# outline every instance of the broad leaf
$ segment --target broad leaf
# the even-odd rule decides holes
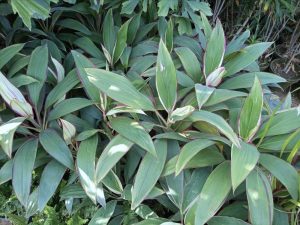
[[[243,221],[239,219],[233,217],[221,216],[215,216],[217,217],[213,217],[210,221],[209,219],[208,225],[250,225],[250,224]]]
[[[95,214],[92,218],[88,225],[104,225],[108,224],[109,221],[113,214],[115,210],[116,204],[118,202],[114,201],[111,201],[107,203],[106,207],[103,207],[97,210]]]
[[[215,89],[211,87],[205,86],[201,84],[196,84],[195,87],[197,101],[199,109],[201,109],[204,104],[205,104],[213,93]]]
[[[138,145],[147,151],[155,156],[156,156],[156,153],[154,145],[152,140],[150,136],[146,131],[144,127],[143,127],[137,122],[129,118],[125,117],[117,117],[110,120],[112,128],[115,130],[124,137]]]
[[[255,167],[258,161],[259,157],[259,153],[255,146],[241,141],[240,143],[242,148],[238,149],[237,147],[233,145],[231,149],[231,176],[233,191],[237,190],[236,189],[246,178]]]
[[[157,58],[156,75],[156,86],[159,98],[166,111],[171,112],[175,106],[177,93],[177,87],[176,70],[171,57],[165,45],[161,39],[159,46],[158,54]]]
[[[7,63],[8,62],[20,51],[21,51],[24,46],[24,44],[14,44],[0,50],[0,69],[2,69]]]
[[[145,155],[140,165],[137,173],[135,179],[132,190],[132,203],[131,208],[134,209],[145,199],[155,185],[159,178],[163,170],[167,155],[167,142],[164,140],[158,140],[154,143],[157,153],[157,157],[156,157],[149,153]]]
[[[256,78],[255,78],[253,86],[249,94],[244,103],[243,107],[241,111],[239,122],[239,131],[240,137],[241,137],[246,141],[250,141],[255,134],[259,127],[261,118],[261,114],[263,105],[263,93],[262,88],[258,79]]]

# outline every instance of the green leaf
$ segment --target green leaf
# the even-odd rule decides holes
[[[115,165],[128,151],[132,146],[133,144],[132,142],[126,139],[120,135],[117,135],[117,136],[113,138],[105,148],[99,158],[96,168],[96,179],[97,183],[101,181],[107,174]]]
[[[137,109],[150,110],[154,110],[153,105],[149,98],[139,92],[128,79],[122,76],[105,70],[97,69],[86,69],[87,74],[90,81],[97,87],[106,94],[113,99],[131,107]]]
[[[297,200],[298,198],[299,187],[298,174],[296,170],[292,165],[281,159],[272,155],[266,154],[262,154],[260,157],[259,161],[261,165],[265,168],[283,184],[287,189],[291,195],[294,200]]]
[[[226,72],[225,76],[230,76],[240,71],[245,68],[251,64],[261,56],[273,43],[269,42],[262,42],[264,43],[259,43],[250,45],[242,49],[229,60],[225,65]]]
[[[202,85],[203,84],[195,84],[196,97],[199,109],[203,108],[202,107],[208,100],[215,90],[215,88],[210,87]]]
[[[77,166],[81,184],[87,195],[93,202],[95,204],[97,204],[98,197],[97,194],[98,189],[95,177],[95,156],[97,148],[98,143],[98,139],[97,135],[92,136],[92,137],[81,142],[77,155]]]
[[[210,221],[209,219],[208,225],[250,225],[250,224],[243,221],[239,219],[233,217],[221,216],[215,216],[217,217],[213,217]]]
[[[122,7],[121,14],[129,14],[129,15],[133,13],[134,10],[140,1],[138,0],[128,0],[122,3]]]
[[[47,203],[54,194],[61,181],[66,170],[66,167],[61,164],[55,160],[51,160],[44,169],[42,174],[41,177],[40,184],[38,190],[38,207],[39,211],[43,211],[43,210],[47,204]]]
[[[250,173],[246,180],[246,189],[249,208],[250,220],[253,225],[272,225],[273,217],[273,199],[271,187],[269,182],[267,178],[262,171],[257,168]]]
[[[260,125],[261,115],[263,104],[263,93],[262,88],[258,79],[256,78],[255,77],[254,83],[252,87],[248,97],[247,97],[241,110],[239,122],[239,131],[240,137],[241,137],[246,141],[250,141],[253,137],[257,131]]]
[[[185,221],[186,225],[191,225],[195,224],[199,225],[203,225],[212,217],[213,217],[224,202],[231,189],[231,184],[230,179],[223,179],[226,178],[230,178],[230,162],[226,161],[218,166],[209,176],[206,181],[203,187],[199,196],[193,206],[189,210],[186,216]]]
[[[178,0],[160,0],[157,5],[158,5],[159,10],[158,11],[158,16],[166,17],[167,16],[170,9],[175,10],[177,8],[178,4]]]
[[[27,75],[39,81],[40,82],[33,83],[29,85],[28,86],[29,95],[31,100],[35,107],[38,105],[39,99],[41,95],[40,93],[43,86],[45,82],[47,77],[48,61],[48,50],[47,45],[46,45],[35,48],[31,55],[30,61],[29,62],[27,71]]]
[[[111,124],[111,127],[124,137],[138,145],[147,151],[155,156],[156,156],[156,153],[154,145],[150,136],[142,126],[137,122],[129,118],[125,117],[115,117],[110,120]]]
[[[9,160],[1,167],[0,172],[0,185],[10,180],[11,179],[12,179],[13,164],[13,160]]]
[[[265,72],[253,72],[251,73],[244,73],[226,80],[220,86],[220,88],[229,89],[235,89],[250,88],[253,84],[256,76],[258,78],[262,85],[273,84],[282,83],[287,81],[283,78],[274,74]]]
[[[184,146],[181,150],[177,160],[175,174],[178,175],[185,167],[190,160],[198,153],[202,150],[214,144],[215,142],[205,139],[200,139],[189,142],[185,145]]]
[[[14,44],[0,50],[0,69],[2,69],[16,54],[23,49],[24,45],[25,44]]]
[[[109,221],[115,210],[116,204],[118,202],[114,201],[111,201],[107,203],[106,207],[103,207],[97,210],[95,214],[92,218],[88,225],[104,225],[108,224]]]
[[[87,99],[83,98],[71,98],[62,101],[56,105],[52,111],[51,110],[48,117],[48,121],[49,121],[60,118],[64,116],[80,109],[84,108],[93,104],[93,102]]]
[[[208,86],[215,87],[219,85],[222,80],[223,76],[224,75],[226,71],[225,71],[224,67],[220,67],[216,69],[212,72],[213,73],[208,74],[206,80],[206,85]]]
[[[34,166],[36,155],[38,143],[37,139],[30,139],[21,146],[18,150],[14,158],[13,165],[13,172],[12,183],[14,191],[18,199],[22,205],[26,207],[28,203],[31,185],[32,178],[32,174]]]
[[[84,50],[84,52],[85,52],[97,59],[101,60],[105,60],[105,56],[104,55],[100,50],[94,43],[91,39],[85,36],[82,37],[77,39],[74,42],[75,45]],[[75,59],[73,51],[74,52],[80,54],[80,53],[76,52],[78,51],[73,50],[71,51],[74,58]]]
[[[195,110],[195,108],[191,106],[183,106],[185,107],[177,108],[171,113],[169,120],[172,123],[176,123],[174,122],[180,121],[191,115],[194,110]]]
[[[76,65],[77,71],[77,73],[83,86],[84,86],[85,91],[87,94],[94,102],[99,103],[100,103],[100,93],[97,87],[94,86],[89,80],[86,73],[85,68],[95,68],[95,66],[90,60],[80,53],[73,50],[72,49],[72,54]]]
[[[118,32],[116,42],[113,53],[113,64],[114,64],[118,61],[127,45],[127,37],[128,27],[131,21],[131,19],[129,19],[121,26]]]
[[[154,144],[157,152],[157,157],[156,157],[149,153],[145,155],[140,165],[137,173],[135,179],[134,184],[132,190],[132,203],[131,208],[134,209],[145,199],[155,185],[159,178],[163,170],[167,155],[167,142],[164,140],[156,140]]]
[[[235,146],[240,147],[240,145],[239,140],[237,136],[234,132],[233,130],[228,124],[222,117],[218,115],[207,111],[201,110],[197,112],[193,112],[193,113],[189,118],[192,122],[203,121],[208,123],[214,126],[224,134],[228,139],[232,141],[232,142]]]
[[[47,129],[43,131],[42,131],[39,136],[40,142],[44,149],[54,158],[59,162],[72,170],[74,170],[74,164],[72,156],[70,150],[64,141],[57,133],[57,132],[52,129]]]
[[[107,50],[111,57],[113,55],[113,51],[115,44],[116,40],[116,36],[114,24],[113,15],[112,9],[110,9],[106,15],[103,22],[103,32],[102,30],[103,38],[103,42],[104,46]]]
[[[207,45],[204,56],[204,74],[207,76],[213,72],[215,70],[221,66],[224,57],[225,49],[225,40],[224,31],[221,22],[218,20],[216,24],[216,27],[213,29],[209,39]]]
[[[64,97],[66,93],[76,86],[79,82],[79,80],[78,78],[75,70],[72,70],[68,75],[51,90],[48,95],[46,99],[45,108],[47,109],[56,102],[60,100]]]
[[[200,82],[202,78],[201,66],[196,56],[190,49],[191,48],[183,47],[178,47],[180,48],[175,48],[175,51],[178,56],[179,57],[184,68],[187,74],[196,82]]]
[[[3,150],[7,155],[7,156],[11,158],[12,154],[12,151],[14,134],[17,129],[23,122],[25,118],[21,117],[17,117],[5,123],[0,126],[0,145]]]
[[[62,27],[64,27],[68,29],[72,29],[72,30],[80,32],[86,35],[90,35],[92,34],[90,30],[83,24],[77,20],[69,18],[66,19],[62,20],[61,20],[56,23],[58,25]]]
[[[241,141],[240,143],[242,148],[238,149],[237,147],[233,145],[231,149],[231,176],[233,191],[237,190],[236,189],[246,178],[255,167],[258,161],[259,157],[259,153],[255,146]]]
[[[160,101],[166,110],[166,111],[171,112],[175,106],[177,93],[177,87],[176,70],[171,57],[165,45],[161,39],[159,46],[158,54],[157,58],[156,75],[156,86]]]

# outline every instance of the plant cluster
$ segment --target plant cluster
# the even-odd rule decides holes
[[[271,73],[260,72],[257,60],[273,43],[266,42],[247,45],[247,31],[228,42],[219,19],[212,26],[209,21],[212,11],[206,2],[187,0],[153,0],[104,1],[12,0],[8,3],[1,3],[2,13],[0,29],[3,47],[0,51],[0,93],[1,97],[0,128],[0,187],[5,190],[0,196],[6,204],[0,205],[1,213],[15,224],[123,225],[205,225],[274,225],[297,225],[299,213],[299,185],[300,107],[291,107],[291,98],[279,102],[270,88],[286,82],[284,78]],[[19,16],[3,15],[4,10],[18,13]]]

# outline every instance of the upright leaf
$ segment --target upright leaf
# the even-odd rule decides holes
[[[44,169],[41,177],[40,184],[38,190],[38,207],[39,211],[43,211],[47,203],[54,194],[61,181],[66,170],[66,167],[64,166],[60,163],[55,160],[51,160]]]
[[[116,117],[110,120],[112,128],[118,132],[120,134],[129,140],[135,143],[141,147],[155,156],[156,156],[156,153],[155,148],[153,142],[150,136],[142,126],[137,122],[129,118],[125,117]]]
[[[28,89],[30,98],[34,106],[37,106],[38,102],[39,102],[40,94],[42,88],[45,82],[47,77],[48,59],[48,49],[47,44],[43,46],[38,47],[32,52],[31,56],[30,61],[28,65],[27,74],[28,75],[34,78],[39,81],[28,85]]]
[[[254,83],[249,94],[244,103],[243,107],[241,111],[239,122],[239,133],[242,138],[246,141],[250,141],[255,134],[259,127],[261,118],[261,114],[263,105],[263,93],[262,88],[258,79],[256,78],[255,77]]]
[[[27,206],[29,198],[30,191],[32,178],[32,174],[34,166],[36,155],[38,143],[37,139],[30,139],[21,146],[18,150],[14,158],[13,167],[13,172],[12,183],[14,191],[18,199],[21,203],[23,206]]]
[[[255,146],[241,141],[240,144],[241,144],[241,148],[239,150],[236,146],[232,145],[231,152],[231,176],[233,191],[237,190],[236,189],[246,178],[255,167],[258,161],[259,157],[259,153]]]
[[[297,171],[292,165],[285,161],[279,158],[272,155],[266,154],[262,154],[259,160],[260,164],[264,167],[274,176],[284,185],[285,185],[287,189],[291,195],[293,199],[297,200],[298,199],[299,187],[299,177],[297,173]]]
[[[165,45],[161,39],[159,46],[157,61],[156,72],[156,86],[159,97],[160,100],[166,111],[171,112],[175,106],[177,93],[177,87],[176,70],[171,57]]]
[[[215,70],[221,66],[223,59],[225,51],[225,40],[224,31],[221,22],[218,20],[216,24],[216,27],[213,29],[209,39],[207,45],[204,56],[204,74],[207,76],[213,72]]]
[[[103,22],[103,32],[102,30],[103,38],[103,43],[105,48],[106,48],[110,55],[111,57],[113,54],[113,49],[115,45],[116,40],[116,36],[114,24],[113,15],[112,9],[110,9],[106,15]]]
[[[87,74],[90,81],[103,92],[113,99],[121,103],[132,107],[136,109],[154,110],[152,102],[145,96],[138,91],[129,80],[122,76],[105,70],[97,69],[86,69]]]
[[[47,129],[42,132],[41,132],[39,136],[40,142],[44,149],[54,158],[59,162],[67,167],[72,170],[74,170],[74,164],[72,156],[70,150],[64,141],[57,133],[57,132],[52,129]]]
[[[246,180],[246,189],[249,208],[250,214],[250,220],[253,225],[272,225],[273,217],[273,199],[271,187],[269,182],[267,178],[262,171],[257,168],[250,173]]]
[[[127,21],[120,27],[120,28],[117,35],[116,43],[114,47],[113,56],[113,63],[116,63],[118,61],[122,54],[127,44],[127,37],[128,27],[131,21],[131,19]]]
[[[167,142],[164,140],[156,140],[154,144],[156,149],[157,157],[156,157],[149,153],[145,155],[140,165],[137,173],[135,179],[134,184],[132,190],[132,203],[131,208],[134,209],[145,199],[155,185],[159,178],[163,170],[167,155]]]

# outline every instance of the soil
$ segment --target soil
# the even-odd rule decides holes
[[[272,61],[270,66],[273,73],[277,74],[281,76],[287,80],[288,82],[293,84],[294,83],[299,81],[300,79],[300,64],[295,61],[296,62],[292,62],[291,67],[288,72],[284,71],[284,70],[288,61],[287,59],[280,58]]]

